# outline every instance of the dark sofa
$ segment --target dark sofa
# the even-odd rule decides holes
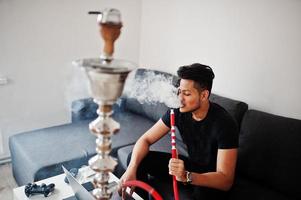
[[[246,103],[212,94],[210,99],[224,107],[234,118],[240,126],[240,143],[236,177],[235,182],[229,193],[229,199],[237,200],[260,199],[301,199],[301,193],[298,189],[300,177],[298,170],[301,166],[301,120],[291,119],[254,110],[249,110]],[[87,164],[88,159],[95,154],[95,137],[89,133],[88,125],[96,116],[96,104],[89,98],[72,102],[72,123],[64,125],[18,134],[10,137],[9,144],[12,160],[13,174],[18,184],[23,185],[29,182],[40,180],[63,172],[61,168],[62,163],[69,168]],[[115,173],[120,176],[126,168],[126,160],[138,138],[159,119],[168,108],[163,104],[140,104],[136,99],[127,97],[125,93],[114,107],[114,117],[121,125],[121,131],[112,137],[113,142],[111,155],[118,159],[119,163]],[[155,151],[170,152],[170,139],[168,134],[150,148]],[[186,148],[177,131],[177,147],[180,154],[187,156]],[[135,74],[135,78],[143,78],[147,69],[138,69]],[[164,194],[164,182],[154,187]],[[163,72],[153,71],[158,74],[171,77],[176,81],[176,77]],[[163,199],[170,199],[166,195]]]
[[[301,173],[298,172],[301,168],[301,120],[292,119],[274,115],[254,110],[250,110],[245,113],[241,126],[239,145],[239,150],[236,181],[232,189],[230,199],[246,199],[244,200],[258,199],[262,200],[269,199],[285,200],[296,199],[301,199],[301,192],[300,187]]]

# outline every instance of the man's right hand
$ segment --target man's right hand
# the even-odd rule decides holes
[[[128,168],[125,173],[124,173],[120,179],[120,182],[118,188],[118,192],[121,197],[122,195],[122,199],[125,199],[126,195],[126,188],[124,188],[122,187],[124,182],[134,180],[136,180],[136,170],[129,168]],[[135,187],[131,187],[130,190],[130,195],[132,195],[134,191]]]

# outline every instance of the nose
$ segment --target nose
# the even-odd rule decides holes
[[[178,96],[179,100],[182,101],[184,100],[184,95],[180,93]]]

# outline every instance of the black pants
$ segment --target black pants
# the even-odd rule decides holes
[[[169,174],[168,164],[172,154],[167,153],[150,151],[140,164],[138,168],[137,175],[137,179],[147,183],[153,187],[162,196],[164,200],[174,199],[173,192],[172,182],[172,178]],[[225,199],[225,193],[218,190],[190,185],[185,185],[182,183],[178,182],[178,185],[180,200],[199,200],[197,199],[208,200]],[[179,159],[184,160],[185,169],[189,171],[194,171],[195,166],[192,166],[187,157],[179,155]],[[134,190],[144,199],[149,199],[148,194],[144,191],[138,188]],[[127,160],[128,165],[131,158],[131,153]]]

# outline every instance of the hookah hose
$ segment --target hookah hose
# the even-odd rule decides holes
[[[127,181],[122,184],[122,187],[131,187],[133,186],[138,187],[146,191],[150,194],[151,194],[154,199],[157,200],[163,200],[163,199],[157,191],[153,188],[147,184],[141,181],[135,180],[131,181]]]
[[[177,158],[176,140],[175,129],[175,118],[174,111],[175,110],[171,109],[170,113],[170,117],[171,133],[171,148],[172,158]],[[179,200],[179,196],[178,189],[177,181],[175,176],[173,176],[173,186],[174,196],[175,200]]]

